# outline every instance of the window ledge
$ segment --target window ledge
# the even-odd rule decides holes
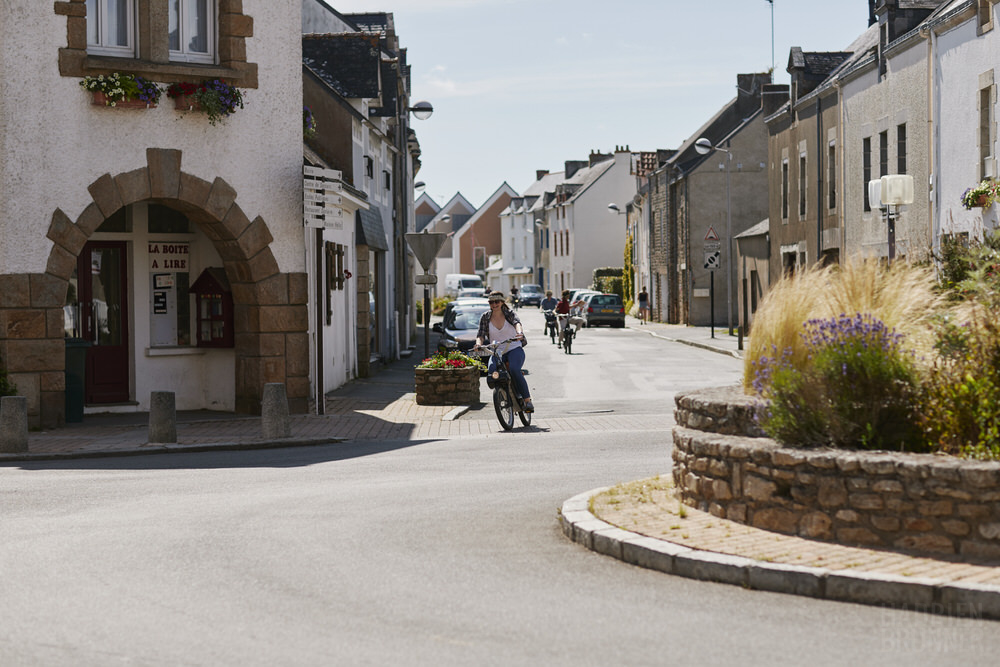
[[[182,347],[153,347],[145,349],[145,356],[150,357],[181,356],[198,356],[206,354],[206,348],[190,347],[186,346]]]
[[[140,59],[88,54],[84,51],[69,49],[61,49],[61,62],[60,73],[64,76],[76,76],[81,77],[116,72],[125,72],[142,76],[158,82],[175,83],[197,79],[222,78],[236,87],[245,88],[258,88],[256,64],[242,62],[233,63],[236,67],[185,62],[156,62]]]

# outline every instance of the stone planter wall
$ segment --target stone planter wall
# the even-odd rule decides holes
[[[1000,462],[974,462],[947,456],[845,450],[788,448],[762,436],[749,417],[754,400],[737,387],[678,394],[673,444],[673,479],[682,501],[720,517],[778,532],[843,543],[899,549],[934,554],[956,554],[976,558],[1000,559]]]
[[[480,377],[479,370],[474,367],[460,369],[415,369],[415,381],[416,403],[420,405],[469,405],[479,403]]]

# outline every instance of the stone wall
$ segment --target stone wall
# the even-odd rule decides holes
[[[480,377],[480,372],[478,368],[473,367],[461,369],[415,369],[415,381],[416,403],[420,405],[470,405],[479,403]]]
[[[778,532],[841,543],[1000,560],[1000,462],[975,462],[949,456],[848,450],[789,448],[762,436],[751,418],[754,399],[743,394],[739,387],[695,391],[677,396],[676,425],[673,435],[673,479],[682,501],[719,517]]]

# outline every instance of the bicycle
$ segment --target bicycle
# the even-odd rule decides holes
[[[557,317],[559,320],[558,326],[560,329],[560,345],[564,351],[565,354],[571,354],[572,341],[575,334],[573,327],[569,323],[569,314],[558,314]]]
[[[515,411],[524,427],[529,427],[533,414],[525,411],[522,397],[517,392],[511,379],[508,364],[502,360],[509,344],[518,338],[511,338],[506,340],[482,345],[481,349],[488,350],[488,355],[494,359],[493,370],[487,374],[487,386],[493,390],[493,403],[497,417],[504,430],[509,431],[514,428],[514,417]]]
[[[551,340],[552,344],[556,344],[556,338],[558,331],[558,326],[554,310],[550,309],[546,309],[542,311],[545,317],[545,334],[549,335]]]

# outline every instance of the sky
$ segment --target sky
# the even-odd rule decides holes
[[[435,111],[429,120],[411,120],[421,146],[421,168],[414,180],[426,183],[426,193],[440,205],[459,192],[478,208],[506,181],[519,194],[534,182],[536,170],[562,171],[566,160],[586,160],[592,151],[610,153],[619,145],[638,151],[676,148],[736,95],[736,74],[774,70],[775,83],[789,83],[786,69],[790,47],[798,46],[807,51],[843,51],[868,27],[868,0],[773,0],[654,0],[324,0],[340,13],[390,11],[402,46],[406,48],[412,76],[411,104],[422,99],[431,102]]]

